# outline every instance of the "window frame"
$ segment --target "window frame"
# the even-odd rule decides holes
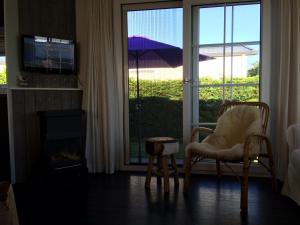
[[[192,9],[192,15],[193,19],[192,28],[192,48],[193,60],[191,89],[193,98],[192,101],[192,129],[198,126],[213,125],[217,124],[206,121],[199,121],[199,102],[200,98],[199,96],[201,87],[202,88],[218,87],[223,89],[222,97],[221,101],[228,100],[225,97],[225,88],[228,87],[232,90],[233,87],[244,87],[251,86],[258,87],[259,93],[259,102],[261,99],[261,85],[260,87],[261,80],[262,42],[262,22],[261,24],[262,16],[262,4],[260,0],[244,1],[218,1],[204,0],[199,2],[195,0]],[[231,49],[231,66],[231,78],[232,80],[233,50],[234,46],[239,44],[248,45],[259,45],[259,83],[244,84],[242,83],[225,83],[225,63],[226,57],[223,57],[223,83],[221,84],[201,84],[199,77],[199,66],[197,58],[201,47],[205,47],[220,46],[223,48],[223,56],[225,55],[225,49],[228,45]],[[231,41],[226,41],[226,31],[227,19],[226,14],[228,6],[252,5],[253,4],[260,4],[260,37],[259,41],[235,42],[231,39]],[[223,43],[203,44],[199,44],[199,23],[200,21],[199,12],[201,8],[209,8],[212,7],[220,7],[224,8],[224,19],[223,24],[224,30],[223,39]],[[234,14],[232,14],[231,29],[231,38],[233,37],[233,26]]]

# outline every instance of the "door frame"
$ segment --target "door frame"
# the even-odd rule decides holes
[[[124,4],[121,5],[121,11],[122,31],[121,35],[122,39],[122,58],[123,63],[122,67],[123,81],[124,89],[123,87],[124,94],[123,98],[124,108],[124,118],[123,116],[124,124],[124,157],[124,163],[123,167],[128,168],[134,168],[144,165],[134,165],[130,164],[130,148],[129,125],[129,104],[128,98],[129,100],[128,79],[129,75],[128,70],[128,52],[127,39],[128,35],[127,30],[127,12],[137,10],[161,9],[180,8],[182,7],[182,2],[178,1],[174,1],[154,2],[151,1],[146,3]]]
[[[146,171],[146,165],[128,165],[125,160],[130,159],[125,154],[128,150],[128,141],[126,142],[126,136],[128,133],[128,116],[126,119],[126,111],[128,114],[128,105],[124,104],[128,99],[128,86],[124,85],[124,79],[123,75],[124,69],[124,62],[127,63],[127,55],[124,59],[124,53],[127,49],[123,48],[122,8],[130,4],[136,5],[135,7],[142,5],[150,7],[154,5],[159,8],[159,4],[162,4],[166,6],[169,4],[177,4],[183,8],[183,80],[188,83],[191,79],[193,70],[192,59],[192,18],[192,6],[202,4],[213,4],[224,3],[224,0],[186,0],[178,1],[160,0],[159,2],[156,0],[143,0],[143,4],[138,0],[114,0],[114,27],[115,51],[117,74],[123,82],[122,89],[123,87],[124,122],[123,135],[126,151],[123,148],[120,153],[121,163],[120,170],[133,171]],[[261,0],[261,73],[261,78],[260,82],[261,90],[261,100],[269,104],[271,103],[270,90],[271,79],[270,75],[271,41],[271,0]],[[183,94],[183,140],[185,145],[190,138],[192,125],[192,101],[188,101],[185,99],[191,99],[192,92],[191,85],[184,85]],[[202,163],[202,165],[196,165],[193,171],[197,173],[212,174],[215,167],[215,165],[208,163]],[[266,176],[266,173],[258,167],[252,167],[251,176]],[[249,0],[225,0],[229,3],[236,2],[249,2]],[[232,174],[229,170],[223,174]]]

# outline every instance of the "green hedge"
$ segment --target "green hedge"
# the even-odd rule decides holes
[[[140,88],[140,97],[158,97],[167,98],[171,100],[182,100],[183,86],[181,80],[168,80],[164,81],[156,80],[140,80],[139,84]],[[233,87],[232,89],[228,87],[225,88],[225,93],[226,99],[233,99],[239,101],[249,101],[258,100],[259,92],[258,86],[240,86],[238,87]],[[201,87],[199,94],[199,99],[206,101],[207,100],[217,100],[222,99],[223,93],[223,88],[217,87]],[[259,76],[252,76],[254,77],[238,78],[233,78],[232,83],[235,84],[259,84]],[[137,86],[136,80],[131,78],[129,81],[129,98],[132,99],[136,98]],[[201,84],[205,85],[212,84],[217,85],[223,83],[223,80],[217,79],[213,79],[206,77],[201,79]],[[225,83],[227,84],[231,83],[231,79],[225,79]]]
[[[0,72],[0,86],[2,84],[6,84],[6,71],[2,71],[4,72]]]
[[[140,91],[140,97],[157,97],[168,98],[172,100],[178,100],[182,99],[182,95],[183,91],[182,81],[178,80],[168,80],[164,81],[156,80],[141,80],[139,81]],[[129,79],[129,98],[132,99],[136,98],[137,88],[137,83],[135,79]]]
[[[136,141],[140,132],[142,138],[145,138],[155,136],[172,136],[181,139],[182,135],[182,128],[183,120],[182,122],[183,107],[182,100],[171,100],[167,98],[155,97],[146,97],[140,99],[140,103],[135,99],[129,99],[129,110],[130,136],[133,138],[132,141]],[[217,118],[218,109],[222,102],[221,100],[209,100],[205,101],[201,100],[199,103],[199,120],[202,122],[215,122]],[[137,110],[137,106],[138,102],[141,106],[141,110]],[[139,129],[139,124],[141,125]]]

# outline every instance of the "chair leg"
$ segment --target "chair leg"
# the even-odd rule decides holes
[[[153,166],[154,156],[150,155],[149,154],[149,159],[147,169],[147,174],[145,184],[145,188],[150,188],[150,185],[152,173]]]
[[[157,157],[157,184],[161,184],[162,180],[162,157],[163,156],[159,155]]]
[[[248,206],[248,185],[249,167],[249,162],[244,162],[243,169],[243,176],[241,186],[241,195],[240,206],[241,212],[247,212]]]
[[[172,154],[171,156],[172,166],[174,170],[174,183],[177,188],[179,185],[178,171],[176,163],[176,159],[175,154]]]
[[[272,190],[275,192],[279,191],[278,190],[277,182],[276,179],[274,167],[273,162],[273,160],[272,155],[269,159],[269,165],[270,169],[271,173],[270,171],[272,178]]]
[[[161,158],[162,162],[163,171],[164,179],[164,192],[167,193],[169,192],[169,177],[168,166],[167,157],[165,156]]]
[[[187,191],[191,181],[191,175],[192,159],[192,155],[190,154],[189,153],[185,160],[185,173],[184,184],[183,191],[185,192]]]
[[[220,180],[221,177],[221,171],[220,160],[216,160],[216,163],[217,175]]]
[[[275,172],[274,166],[274,162],[272,152],[271,145],[268,139],[266,139],[267,149],[269,164],[270,173],[272,178],[272,188],[274,192],[277,192],[278,188],[277,190],[277,184]]]

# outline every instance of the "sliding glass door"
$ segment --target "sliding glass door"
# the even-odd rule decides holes
[[[226,4],[206,5],[204,0],[199,4],[184,8],[191,10],[191,29],[183,28],[184,17],[181,2],[171,2],[144,4],[132,4],[123,6],[123,44],[125,99],[125,125],[126,155],[125,164],[139,164],[147,162],[147,157],[145,151],[145,140],[150,137],[159,136],[171,136],[177,138],[181,144],[180,152],[177,157],[179,161],[184,158],[184,143],[189,142],[189,135],[193,127],[200,126],[215,126],[219,106],[226,100],[243,101],[256,101],[260,99],[260,5],[259,1],[236,4]],[[183,39],[185,39],[185,50],[183,51]],[[185,21],[189,20],[185,14]],[[186,54],[183,60],[183,52]],[[191,54],[187,56],[191,49]]]
[[[134,6],[128,6],[124,11],[123,18],[126,22],[126,33],[124,38],[127,48],[125,53],[127,57],[125,70],[127,75],[125,78],[128,83],[128,122],[129,140],[127,154],[127,162],[131,163],[144,163],[148,160],[145,151],[145,140],[150,137],[161,136],[167,136],[176,137],[182,144],[182,105],[183,97],[182,74],[182,8],[174,7],[168,7],[160,8],[158,4],[152,8],[146,8]]]

